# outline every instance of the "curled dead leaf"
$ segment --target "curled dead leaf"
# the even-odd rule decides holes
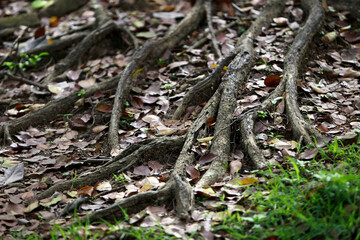
[[[282,77],[281,77],[277,75],[269,75],[269,76],[265,78],[264,83],[267,87],[277,87],[275,86],[279,85],[280,81]]]

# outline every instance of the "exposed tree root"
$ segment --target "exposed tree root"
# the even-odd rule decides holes
[[[92,7],[95,11],[96,21],[97,28],[94,30],[84,38],[81,41],[76,47],[72,49],[68,55],[60,62],[56,64],[54,70],[50,72],[48,76],[42,80],[42,84],[46,85],[52,81],[53,79],[62,74],[71,67],[78,64],[81,57],[86,52],[93,46],[95,45],[116,29],[116,25],[107,15],[104,9],[98,3],[96,0],[92,1]]]
[[[74,44],[76,44],[86,37],[91,32],[85,31],[68,36],[64,36],[63,38],[56,40],[51,44],[40,44],[40,45],[26,51],[24,52],[30,55],[31,54],[38,54],[42,52],[48,52],[52,55],[54,55],[58,52],[63,51],[69,47]]]
[[[136,164],[140,164],[143,162],[152,160],[155,156],[154,156],[153,152],[163,153],[162,156],[166,156],[166,159],[162,159],[164,163],[169,159],[176,158],[177,155],[184,142],[184,136],[180,136],[178,137],[171,137],[156,139],[149,141],[142,142],[137,144],[132,148],[119,154],[116,158],[117,160],[112,162],[97,169],[92,173],[86,175],[77,179],[60,183],[53,186],[34,197],[39,200],[51,196],[53,193],[71,189],[71,187],[77,189],[87,185],[92,185],[107,178],[117,171],[123,172]],[[161,159],[156,158],[157,161],[161,161]]]
[[[109,136],[108,140],[111,150],[111,155],[116,155],[119,151],[119,139],[118,135],[119,123],[124,104],[130,91],[132,83],[136,77],[136,71],[139,71],[145,64],[148,60],[152,60],[157,58],[168,48],[172,47],[197,27],[202,18],[204,12],[203,1],[197,1],[196,5],[193,8],[179,24],[163,38],[145,43],[142,48],[137,51],[130,62],[124,70],[121,78],[119,81],[114,102],[112,114],[109,129]]]
[[[113,32],[116,27],[115,23],[113,21],[109,21],[97,29],[93,31],[82,40],[67,56],[63,61],[56,64],[54,70],[42,81],[45,85],[49,83],[57,76],[63,73],[71,67],[77,64],[80,58],[84,53],[98,42],[104,38],[110,33]]]
[[[120,153],[118,131],[119,122],[124,105],[137,74],[148,62],[160,57],[165,50],[172,47],[192,31],[202,19],[205,12],[204,1],[198,1],[189,14],[171,31],[164,37],[154,41],[146,42],[135,54],[122,73],[108,81],[101,83],[86,90],[85,98],[92,96],[95,92],[108,90],[117,87],[110,124],[108,141],[113,159],[91,173],[81,176],[77,179],[60,183],[55,185],[35,196],[35,200],[40,200],[48,197],[55,193],[94,184],[111,176],[115,171],[124,171],[134,166],[150,160],[156,157],[158,161],[167,161],[171,164],[175,164],[169,180],[165,185],[156,191],[149,191],[126,198],[102,210],[96,212],[82,219],[93,221],[104,219],[110,220],[123,217],[123,208],[130,214],[139,211],[148,206],[150,202],[156,200],[158,204],[168,203],[174,200],[175,208],[180,219],[187,220],[193,206],[194,194],[192,187],[185,178],[186,174],[186,167],[196,163],[196,155],[192,150],[192,146],[196,143],[197,139],[208,136],[209,132],[206,122],[210,117],[216,118],[215,130],[210,152],[217,156],[201,179],[195,184],[195,189],[202,188],[221,180],[227,173],[228,169],[223,166],[227,163],[231,148],[230,139],[237,97],[246,80],[255,60],[253,41],[261,32],[263,27],[268,27],[274,17],[278,16],[283,11],[285,0],[268,0],[263,12],[251,26],[239,39],[234,50],[222,59],[216,69],[206,78],[194,86],[185,97],[183,102],[176,111],[173,117],[178,120],[189,106],[205,101],[207,103],[189,129],[186,136],[166,137],[155,139],[150,139],[134,144]],[[322,137],[302,116],[297,105],[297,81],[299,68],[311,41],[324,17],[324,13],[319,1],[303,0],[302,5],[309,13],[306,23],[299,31],[292,46],[286,56],[285,63],[284,76],[277,88],[266,98],[261,106],[244,113],[239,117],[240,123],[240,132],[244,149],[251,158],[256,169],[265,169],[268,165],[256,142],[253,130],[258,111],[270,110],[274,106],[273,100],[284,95],[287,114],[295,136],[299,139],[303,139],[306,144],[313,144],[311,136]],[[32,125],[48,122],[59,114],[68,113],[76,101],[82,97],[73,92],[68,96],[51,102],[41,109],[12,121],[5,125],[0,126],[0,135],[5,136],[6,140],[11,141],[11,135]],[[93,4],[97,14],[98,28],[85,37],[77,47],[73,49],[63,61],[55,66],[55,70],[43,82],[48,83],[71,67],[89,47],[119,27],[105,16],[103,8],[96,5],[94,0]],[[207,13],[210,31],[214,40],[215,35],[211,26],[210,1],[207,1]],[[216,50],[217,42],[213,41],[214,48],[221,56],[220,49]],[[227,69],[223,77],[223,70],[226,65]],[[166,156],[166,159],[159,159],[158,156]]]
[[[226,172],[225,168],[221,164],[227,161],[227,157],[230,151],[230,146],[229,141],[231,132],[230,127],[234,110],[236,106],[236,97],[239,85],[244,82],[247,76],[247,72],[250,71],[254,57],[252,41],[255,36],[252,31],[250,36],[244,35],[242,43],[238,48],[238,54],[229,66],[221,85],[205,106],[197,118],[188,131],[185,142],[175,164],[174,169],[169,180],[162,189],[147,194],[143,193],[137,195],[136,200],[124,200],[104,210],[92,214],[89,218],[93,220],[107,216],[122,215],[121,207],[118,206],[124,207],[130,204],[130,202],[136,202],[130,205],[132,208],[142,197],[145,203],[149,196],[162,198],[163,195],[172,196],[175,200],[175,208],[180,219],[187,219],[193,205],[193,192],[190,185],[181,178],[185,175],[185,168],[195,162],[195,153],[191,151],[191,147],[197,138],[205,137],[207,133],[205,124],[207,119],[217,115],[217,127],[215,130],[215,137],[211,149],[212,152],[218,155],[218,159],[214,160],[210,168],[196,186],[199,187],[210,184],[222,178]],[[279,7],[275,6],[273,10]],[[279,10],[275,15],[280,12]]]
[[[231,52],[221,60],[219,64],[212,73],[202,80],[196,84],[188,91],[184,97],[182,102],[177,108],[173,115],[173,119],[180,119],[185,112],[187,108],[192,105],[195,105],[208,100],[214,93],[218,87],[221,81],[221,77],[223,73],[223,69],[229,64],[236,54],[233,52]]]
[[[100,91],[106,91],[115,87],[118,81],[119,76],[116,76],[111,79],[107,81],[97,84],[87,89],[84,96],[80,96],[75,92],[65,97],[54,100],[45,105],[44,107],[36,111],[27,114],[19,118],[13,120],[5,124],[0,126],[0,136],[3,136],[5,126],[7,126],[10,134],[12,135],[31,126],[41,125],[57,118],[59,114],[64,114],[68,113],[72,110],[74,105],[76,101],[83,97],[86,98],[92,96],[95,92]]]
[[[219,180],[223,177],[227,170],[224,165],[228,160],[228,156],[230,152],[230,143],[231,125],[234,111],[236,107],[236,100],[239,88],[245,81],[254,61],[253,41],[249,38],[244,39],[243,43],[240,47],[241,49],[235,58],[229,65],[226,73],[223,78],[220,86],[221,96],[216,121],[215,132],[210,151],[218,156],[212,163],[210,167],[195,186],[197,187],[201,187],[212,184]]]
[[[9,17],[3,18],[0,19],[0,29],[12,28],[17,27],[21,25],[29,26],[36,26],[40,25],[40,19],[39,19],[37,14],[35,13],[29,13],[27,14],[21,14],[23,15]]]
[[[274,104],[271,102],[276,98],[281,97],[285,91],[286,111],[294,133],[301,143],[302,138],[306,144],[314,144],[310,136],[314,136],[319,139],[321,138],[320,133],[313,127],[309,123],[305,121],[300,112],[297,102],[297,86],[298,70],[301,66],[302,61],[308,48],[309,44],[316,33],[324,17],[324,11],[322,7],[318,2],[314,3],[311,1],[306,0],[301,3],[306,11],[310,12],[308,18],[305,24],[298,33],[291,48],[287,54],[285,59],[284,76],[281,82],[268,98],[263,102],[262,106],[252,110],[243,114],[240,121],[241,136],[243,140],[244,148],[248,153],[254,165],[258,168],[267,166],[265,158],[258,147],[255,140],[255,136],[252,131],[257,114],[256,111],[270,111]]]
[[[230,151],[230,138],[232,117],[236,106],[236,98],[238,93],[238,89],[245,81],[254,61],[253,42],[254,38],[261,33],[261,26],[268,26],[273,18],[280,14],[284,6],[283,1],[269,1],[262,14],[240,38],[236,48],[223,60],[230,61],[235,54],[236,56],[229,65],[220,85],[221,97],[219,110],[217,114],[217,120],[213,142],[210,151],[218,156],[216,160],[213,161],[210,168],[203,176],[197,184],[196,187],[202,187],[213,183],[222,178],[226,171],[223,164],[226,162]],[[189,97],[185,97],[186,104],[181,106],[180,107],[176,114],[178,114],[182,112],[189,102],[193,100],[194,92],[197,92],[201,85],[197,84],[191,91],[193,91]],[[201,84],[207,86],[209,90],[209,84],[216,84],[216,78],[206,78]],[[219,68],[219,66],[214,72],[214,77]],[[222,61],[220,65],[225,64]],[[264,167],[264,164],[259,167]]]
[[[315,136],[317,138],[321,138],[320,133],[305,120],[300,112],[297,102],[297,81],[299,68],[310,43],[320,26],[325,16],[323,7],[316,1],[315,2],[307,0],[308,1],[301,1],[303,6],[309,13],[308,19],[297,35],[291,48],[285,59],[285,68],[284,81],[286,81],[285,91],[286,109],[294,134],[299,139],[303,137],[305,144],[314,144],[310,136]]]
[[[179,119],[183,115],[187,107],[198,104],[209,99],[211,95],[215,92],[219,85],[221,81],[220,77],[224,67],[228,65],[235,56],[239,53],[241,49],[240,47],[237,47],[232,51],[219,62],[219,64],[212,74],[211,74],[203,80],[195,85],[190,90],[184,97],[183,101],[179,106],[174,114],[173,119]],[[270,3],[272,4],[267,4],[263,12],[245,33],[241,37],[238,41],[237,45],[241,45],[243,40],[244,39],[249,38],[253,39],[261,33],[261,27],[267,27],[270,25],[272,18],[276,17],[280,13],[284,7],[284,4],[279,1],[274,1]]]

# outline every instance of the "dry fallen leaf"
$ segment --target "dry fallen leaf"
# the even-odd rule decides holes
[[[97,125],[99,126],[95,126],[92,130],[94,133],[98,133],[102,131],[108,127],[109,126],[103,125]]]
[[[269,76],[265,78],[264,83],[267,87],[277,87],[275,86],[279,85],[280,81],[282,77],[281,77],[277,75],[269,75]]]

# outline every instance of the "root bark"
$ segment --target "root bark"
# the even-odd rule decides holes
[[[196,184],[195,189],[203,188],[221,180],[228,172],[226,165],[231,149],[230,137],[232,133],[232,125],[235,121],[239,120],[241,138],[244,149],[251,159],[256,169],[265,169],[268,165],[257,144],[253,129],[257,116],[257,111],[269,111],[274,107],[273,100],[285,94],[286,113],[288,117],[295,136],[299,139],[303,139],[306,144],[312,144],[312,135],[320,139],[321,135],[301,115],[297,102],[297,80],[300,68],[310,42],[316,33],[324,17],[324,12],[318,1],[306,0],[301,1],[303,8],[308,11],[308,18],[305,24],[299,31],[285,59],[284,76],[278,86],[263,102],[262,106],[250,110],[242,114],[235,120],[234,115],[238,94],[243,92],[243,88],[255,60],[254,39],[261,34],[263,27],[268,27],[273,19],[284,10],[285,0],[269,0],[262,13],[246,32],[242,34],[237,43],[235,49],[220,61],[218,67],[206,78],[194,86],[185,97],[183,102],[174,114],[174,119],[180,119],[187,107],[204,101],[208,101],[193,123],[185,136],[167,137],[156,139],[150,139],[133,145],[120,153],[118,130],[119,122],[124,105],[138,72],[150,62],[159,57],[166,49],[171,48],[197,27],[205,14],[204,1],[198,1],[194,7],[178,25],[164,37],[157,40],[146,42],[135,54],[121,75],[87,89],[84,97],[73,93],[66,97],[54,100],[41,109],[14,120],[0,127],[0,135],[8,136],[26,128],[53,120],[59,114],[68,113],[79,98],[92,96],[95,92],[109,90],[117,87],[110,124],[108,140],[111,152],[115,156],[111,161],[92,172],[72,181],[66,181],[55,185],[35,196],[36,200],[44,199],[55,193],[94,184],[111,176],[114,172],[127,170],[134,166],[155,158],[159,161],[159,153],[167,157],[168,163],[175,164],[170,178],[163,187],[155,191],[144,192],[122,200],[107,208],[95,212],[87,217],[91,222],[101,218],[110,220],[123,217],[123,208],[129,213],[137,212],[148,206],[150,201],[155,199],[159,204],[168,203],[174,200],[175,208],[179,217],[184,220],[188,219],[194,204],[194,192],[192,187],[186,179],[186,166],[196,165],[196,155],[192,148],[199,138],[208,137],[209,130],[205,123],[211,117],[217,118],[212,142],[209,151],[217,156],[206,172]],[[81,43],[69,53],[64,60],[56,65],[54,70],[44,82],[48,83],[71,67],[90,46],[118,28],[104,13],[103,9],[93,1],[93,5],[97,13],[98,28],[82,39]],[[223,75],[224,67],[228,68]],[[210,16],[208,7],[208,21]],[[213,42],[215,50],[217,44]]]

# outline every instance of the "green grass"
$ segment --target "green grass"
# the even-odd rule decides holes
[[[140,240],[145,239],[160,240],[175,239],[179,239],[174,236],[167,233],[160,226],[156,226],[147,228],[135,227],[131,226],[131,227],[119,229],[116,224],[112,225],[109,230],[105,231],[97,230],[90,230],[88,223],[83,224],[79,223],[75,223],[70,227],[65,228],[55,224],[50,235],[50,239],[54,240],[61,239],[86,240],[91,239],[91,240],[102,239],[107,236],[111,235],[115,237],[115,239],[136,239]],[[35,233],[27,236],[20,232],[21,233],[13,233],[13,239],[40,240],[44,238],[39,236]]]
[[[328,144],[326,148],[319,149],[319,153],[313,161],[305,162],[290,158],[288,162],[292,167],[285,170],[280,166],[280,174],[270,170],[261,174],[268,180],[266,185],[258,184],[256,191],[252,192],[251,207],[244,213],[234,213],[224,220],[221,225],[215,227],[215,230],[231,239],[350,239],[360,239],[360,178],[359,174],[360,158],[360,149],[359,145],[344,146],[335,139],[334,143]]]

